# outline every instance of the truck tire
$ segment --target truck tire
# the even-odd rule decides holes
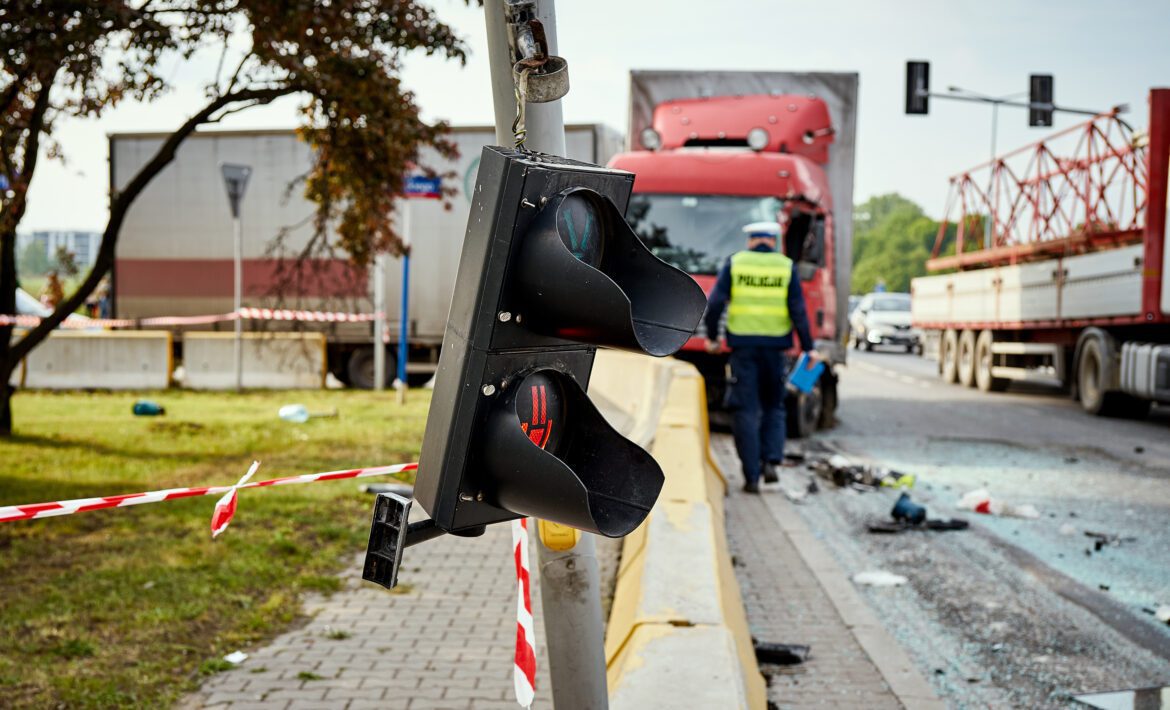
[[[822,419],[824,408],[823,378],[814,385],[812,392],[791,394],[786,400],[786,429],[788,437],[794,439],[806,438],[815,433]]]
[[[958,336],[955,330],[947,329],[942,336],[939,353],[939,372],[944,382],[954,384],[958,379],[958,365],[957,361],[958,343]]]
[[[373,389],[375,384],[374,365],[374,352],[371,346],[356,348],[350,355],[347,365],[347,372],[350,386],[359,389]],[[395,378],[396,368],[396,359],[391,348],[387,348],[385,362],[385,383],[388,388]]]
[[[956,354],[956,364],[958,380],[960,384],[966,387],[973,387],[975,383],[975,355],[976,337],[974,331],[964,329],[959,336]]]
[[[1150,401],[1131,396],[1122,392],[1106,390],[1103,384],[1109,380],[1107,369],[1110,365],[1107,346],[1100,337],[1090,336],[1083,341],[1077,360],[1076,382],[1078,399],[1086,412],[1098,416],[1129,418],[1143,418],[1148,415],[1152,405]]]
[[[978,336],[975,347],[975,378],[978,389],[984,392],[997,392],[1004,391],[1010,382],[1006,379],[992,376],[992,369],[994,362],[992,347],[994,340],[994,333],[990,330],[983,330]]]

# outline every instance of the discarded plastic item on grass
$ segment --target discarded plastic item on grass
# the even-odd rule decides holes
[[[925,507],[912,501],[908,493],[903,492],[897,500],[890,514],[895,521],[905,521],[914,524],[922,524],[926,519],[927,511]]]
[[[248,654],[241,651],[235,651],[224,656],[223,660],[234,665],[238,665],[248,658]]]
[[[986,489],[977,489],[964,494],[955,507],[964,510],[970,510],[977,513],[1026,519],[1036,519],[1040,517],[1039,511],[1031,504],[1016,505],[992,497]]]
[[[853,582],[860,585],[880,587],[899,586],[906,584],[909,580],[904,576],[881,570],[859,572],[852,577]]]
[[[310,419],[310,415],[305,406],[300,404],[289,404],[281,407],[278,413],[279,417],[283,420],[294,423],[305,423]]]
[[[788,379],[788,384],[806,394],[811,393],[825,366],[823,362],[818,361],[810,366],[808,353],[802,353],[797,362],[793,367]]]
[[[809,656],[811,649],[809,645],[759,642],[753,638],[753,645],[757,661],[764,664],[783,665],[797,665],[803,663]]]
[[[305,423],[311,418],[316,418],[337,417],[338,413],[336,409],[326,413],[310,413],[303,404],[289,404],[281,407],[278,412],[278,416],[283,420],[292,423]]]
[[[1154,610],[1153,614],[1158,621],[1170,625],[1170,605],[1162,604]]]
[[[140,399],[135,402],[132,408],[132,413],[136,416],[160,416],[166,413],[165,407],[152,400]]]

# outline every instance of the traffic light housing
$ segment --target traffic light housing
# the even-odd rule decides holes
[[[907,61],[906,66],[906,78],[905,113],[909,115],[923,115],[928,114],[929,106],[929,63],[924,61]]]
[[[1032,74],[1029,81],[1029,127],[1049,127],[1053,125],[1054,80],[1052,75],[1042,75]]]
[[[661,470],[651,456],[613,429],[585,394],[597,346],[605,345],[663,356],[677,351],[692,334],[706,306],[702,291],[690,276],[656,258],[638,239],[623,218],[633,183],[633,174],[546,155],[488,147],[483,151],[420,459],[414,496],[441,530],[458,534],[527,515],[612,537],[628,534],[644,520],[664,483]]]

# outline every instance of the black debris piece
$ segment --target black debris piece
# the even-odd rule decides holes
[[[764,664],[783,665],[797,665],[803,663],[809,656],[811,649],[809,645],[756,642],[754,646],[757,661]]]

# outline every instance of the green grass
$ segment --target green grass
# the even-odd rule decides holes
[[[353,480],[241,491],[238,512],[228,531],[212,542],[208,526],[215,498],[207,497],[0,525],[0,705],[7,707],[155,707],[172,702],[197,686],[202,676],[230,669],[221,656],[275,636],[298,618],[301,593],[330,593],[340,588],[336,573],[365,546],[373,500]],[[391,395],[355,392],[209,394],[173,391],[147,394],[168,408],[165,417],[136,418],[129,412],[136,394],[22,393],[13,399],[17,436],[0,444],[0,506],[186,486],[234,483],[254,458],[262,462],[257,478],[417,460],[428,396],[413,392],[406,408],[398,407]],[[302,402],[313,412],[338,408],[340,415],[293,426],[276,418],[280,404]]]

